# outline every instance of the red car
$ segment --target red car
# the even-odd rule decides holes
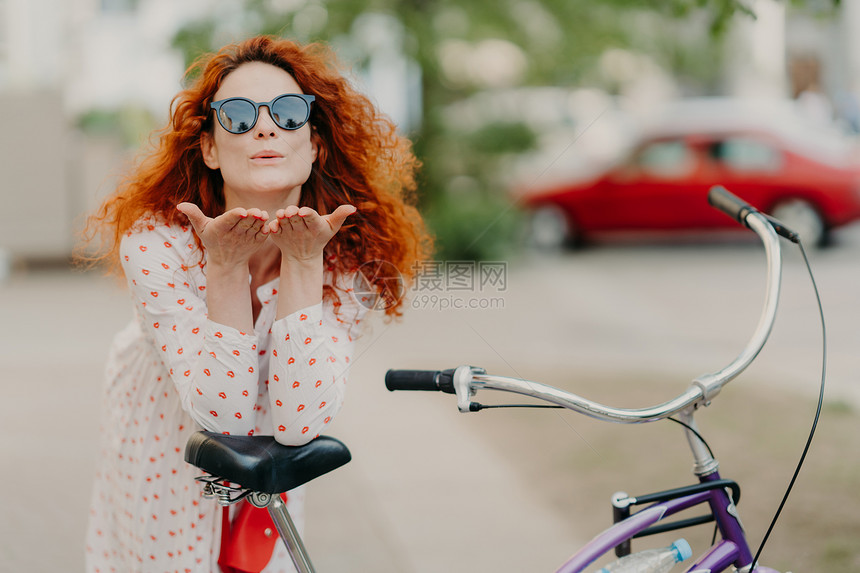
[[[539,247],[575,245],[604,234],[618,232],[720,230],[737,227],[731,219],[707,205],[707,191],[718,184],[778,219],[799,233],[805,245],[824,245],[832,229],[860,219],[860,167],[848,142],[814,127],[784,109],[775,115],[776,104],[766,113],[758,113],[726,101],[693,104],[670,114],[670,118],[633,146],[623,160],[589,180],[530,192],[520,199],[531,213],[530,238]]]

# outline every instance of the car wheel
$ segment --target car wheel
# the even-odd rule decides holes
[[[572,243],[573,234],[571,224],[563,211],[555,206],[547,205],[536,208],[530,215],[528,230],[528,242],[530,246],[542,251],[551,251],[558,250]]]
[[[778,203],[772,210],[771,215],[782,222],[790,229],[797,232],[804,244],[816,247],[826,244],[828,233],[827,228],[818,210],[807,201],[798,199]]]

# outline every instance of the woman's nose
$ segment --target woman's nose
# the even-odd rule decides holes
[[[259,116],[256,124],[254,127],[255,133],[255,137],[262,139],[277,136],[277,126],[272,118],[268,107],[261,107],[258,112]]]

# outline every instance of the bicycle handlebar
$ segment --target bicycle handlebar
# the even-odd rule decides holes
[[[765,213],[761,213],[751,205],[728,191],[723,186],[715,186],[710,189],[708,196],[708,201],[710,205],[722,211],[743,225],[749,227],[746,219],[747,215],[754,212],[759,214],[769,222],[778,235],[782,236],[796,244],[801,241],[798,234],[785,226],[782,222]]]
[[[722,211],[743,225],[748,226],[746,220],[747,214],[758,211],[748,203],[731,193],[721,186],[713,186],[709,192],[708,199],[709,204],[719,210]]]
[[[387,389],[391,391],[399,390],[420,391],[440,391],[448,393],[455,393],[452,380],[454,369],[442,371],[416,370],[389,370],[385,376],[385,384]]]
[[[758,234],[765,250],[767,265],[766,294],[762,312],[756,328],[746,346],[732,362],[717,372],[702,375],[694,379],[690,387],[676,398],[649,408],[635,409],[614,408],[548,385],[523,379],[487,375],[482,369],[466,366],[444,371],[413,371],[389,370],[386,375],[386,385],[389,390],[437,390],[457,394],[460,412],[472,411],[470,397],[482,388],[510,392],[532,397],[562,406],[597,419],[625,423],[640,423],[664,419],[698,404],[708,405],[724,386],[747,368],[762,349],[768,338],[774,322],[779,299],[782,264],[779,240],[773,222],[765,215],[719,186],[710,189],[709,202]]]

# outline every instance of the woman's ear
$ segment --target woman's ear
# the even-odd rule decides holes
[[[218,160],[217,148],[215,144],[213,135],[207,131],[201,134],[200,144],[203,160],[205,165],[211,169],[216,170],[220,168],[220,164]]]
[[[312,155],[311,162],[313,163],[319,160],[321,165],[325,160],[325,148],[321,144],[321,139],[316,129],[312,126],[311,131],[311,137]]]

